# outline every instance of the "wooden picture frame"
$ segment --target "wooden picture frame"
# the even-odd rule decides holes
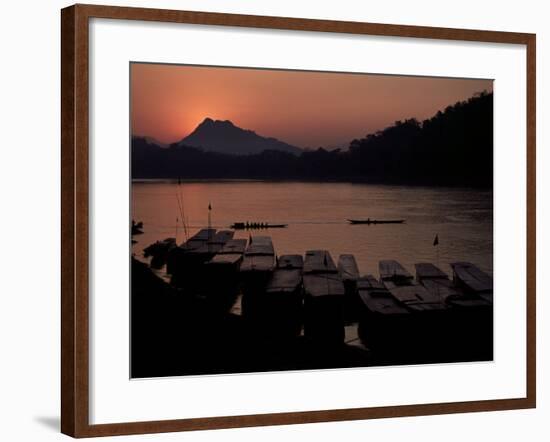
[[[532,34],[351,22],[166,10],[88,5],[75,5],[61,10],[61,50],[62,60],[61,117],[62,220],[61,367],[61,432],[74,437],[83,437],[272,425],[276,425],[422,415],[531,408],[536,405],[536,334],[535,255],[535,59],[536,37]],[[526,72],[527,84],[527,282],[526,378],[527,393],[525,397],[509,399],[380,407],[197,418],[172,420],[90,425],[89,420],[89,272],[89,164],[88,160],[89,146],[89,39],[88,24],[91,17],[121,20],[137,20],[208,25],[307,31],[479,42],[505,43],[525,45],[527,54]]]

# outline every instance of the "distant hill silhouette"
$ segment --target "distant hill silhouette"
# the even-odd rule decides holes
[[[299,155],[276,149],[264,150],[260,153],[245,155],[235,155],[211,151],[179,143],[163,148],[142,137],[132,137],[132,178],[243,179],[285,179],[431,185],[465,186],[491,188],[493,180],[493,94],[483,92],[465,101],[456,103],[423,122],[412,119],[397,122],[383,130],[352,141],[347,150],[328,150],[323,148],[302,151]]]
[[[240,128],[234,125],[231,121],[227,120],[223,121],[206,118],[191,134],[181,140],[178,144],[187,146],[200,147],[207,151],[240,155],[261,153],[265,150],[275,150],[297,154],[301,153],[301,149],[283,142],[274,138],[268,138],[258,135],[253,131]]]

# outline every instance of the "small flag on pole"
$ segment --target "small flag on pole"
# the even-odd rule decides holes
[[[209,211],[212,210],[211,203],[209,203],[208,209]]]
[[[433,246],[437,246],[439,243],[438,234],[436,234],[436,235],[433,242]]]

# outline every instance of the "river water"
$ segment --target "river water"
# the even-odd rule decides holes
[[[350,253],[355,255],[361,274],[371,273],[378,277],[378,261],[382,259],[396,259],[414,274],[414,262],[436,262],[443,270],[450,272],[449,262],[470,261],[492,275],[493,267],[493,213],[492,192],[468,189],[337,183],[242,181],[205,181],[181,182],[152,180],[148,181],[134,181],[132,185],[132,218],[144,222],[144,234],[135,237],[138,242],[133,247],[133,253],[140,256],[144,247],[157,240],[177,236],[178,243],[185,241],[185,232],[181,220],[183,211],[189,235],[208,225],[208,205],[211,204],[211,225],[217,229],[228,228],[232,223],[250,221],[288,224],[288,228],[253,231],[237,231],[235,237],[248,238],[249,234],[271,235],[277,255],[293,253],[302,254],[311,249],[328,249],[336,262],[339,254]],[[405,224],[371,225],[349,225],[346,219],[406,219]],[[436,233],[439,239],[439,246],[433,245]],[[178,196],[183,208],[179,209]]]

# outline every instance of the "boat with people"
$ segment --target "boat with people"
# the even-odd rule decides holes
[[[230,227],[235,230],[250,230],[267,229],[280,228],[284,228],[288,227],[288,224],[274,224],[266,222],[250,222],[237,222],[233,223]]]
[[[347,221],[351,224],[355,225],[358,224],[368,224],[366,225],[375,224],[373,225],[380,224],[401,224],[405,222],[405,220],[403,219],[392,219],[386,220],[372,219],[369,218],[365,219],[348,219]]]

